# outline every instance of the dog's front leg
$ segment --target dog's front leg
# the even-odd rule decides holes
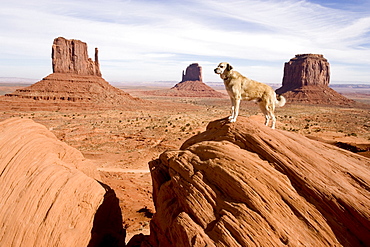
[[[231,112],[230,112],[231,114],[228,118],[229,122],[230,121],[234,118],[235,108],[235,99],[231,97],[230,96],[231,106]]]
[[[239,112],[240,103],[240,99],[232,99],[232,115],[229,117],[229,121],[232,122],[236,122],[237,117]]]

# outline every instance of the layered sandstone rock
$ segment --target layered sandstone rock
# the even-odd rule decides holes
[[[346,98],[329,87],[330,79],[330,63],[320,54],[298,54],[284,65],[284,74],[281,88],[277,89],[276,92],[284,95],[289,103],[325,104],[334,105],[350,105],[354,103],[354,101]]]
[[[187,67],[185,72],[183,71],[182,77],[182,81],[178,83],[170,89],[147,92],[147,94],[162,96],[181,97],[212,97],[221,98],[227,96],[222,93],[215,90],[209,86],[202,82],[202,67],[197,63],[193,63]]]
[[[212,88],[204,83],[200,81],[186,81],[178,83],[175,86],[170,89],[170,91],[173,96],[194,97],[214,97],[221,98],[226,96],[222,93],[217,91]]]
[[[305,86],[319,85],[320,86],[328,86],[330,81],[330,66],[328,61],[322,55],[318,54],[299,54],[292,58],[289,62],[285,63],[284,69],[284,73],[281,91],[287,91]]]
[[[140,105],[145,104],[144,100],[133,97],[127,93],[111,85],[101,77],[100,67],[98,60],[98,50],[95,48],[95,61],[92,61],[87,54],[87,44],[78,40],[70,40],[60,37],[55,39],[52,48],[52,57],[53,73],[44,78],[40,81],[30,86],[5,95],[4,97],[0,97],[0,105],[8,104],[15,105],[21,109],[26,108],[31,105],[33,109],[47,108],[51,104],[64,108],[70,107],[87,108],[105,108],[116,107],[130,109],[135,109]]]
[[[65,73],[53,73],[34,84],[28,87],[16,90],[15,92],[4,95],[8,98],[19,99],[26,99],[36,101],[60,102],[58,103],[68,102],[70,105],[74,103],[86,103],[100,107],[119,106],[122,108],[137,107],[137,104],[144,103],[141,99],[132,97],[131,95],[111,85],[101,77],[93,76],[87,76]]]
[[[151,235],[141,246],[239,246],[369,246],[370,240],[370,159],[352,153],[332,146],[308,139],[298,134],[279,130],[273,130],[246,118],[242,118],[236,123],[230,123],[225,119],[212,122],[208,125],[206,131],[186,141],[179,151],[165,151],[158,159],[150,163],[153,182],[153,199],[157,210],[151,223]]]
[[[189,81],[198,81],[202,82],[202,67],[197,63],[193,63],[188,66],[184,72],[183,70],[182,78],[182,82]]]
[[[97,76],[101,77],[100,67],[98,57],[98,48],[95,48],[95,61],[88,57],[87,47],[86,43],[79,40],[73,39],[69,40],[62,37],[59,37],[54,40],[52,47],[52,61],[53,73],[71,73],[84,76]]]
[[[14,118],[0,122],[0,246],[20,246],[25,247],[32,246],[98,246],[109,241],[123,246],[125,233],[122,227],[122,218],[117,198],[111,189],[97,181],[100,177],[93,163],[85,159],[79,151],[60,141],[43,126],[30,120]]]
[[[333,89],[327,86],[321,86],[318,85],[314,86],[305,86],[288,91],[283,94],[289,103],[297,103],[312,104],[327,105],[350,106],[354,105],[355,101],[347,98],[337,92]]]

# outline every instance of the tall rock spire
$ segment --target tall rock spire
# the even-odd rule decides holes
[[[101,76],[100,68],[98,60],[98,48],[95,49],[95,62],[90,58],[88,58],[87,45],[86,43],[79,40],[73,39],[69,40],[62,37],[59,37],[54,40],[52,48],[52,59],[53,73],[70,73],[74,74],[88,76],[86,75],[97,76]]]

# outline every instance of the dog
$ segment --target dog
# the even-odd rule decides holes
[[[231,111],[231,115],[229,118],[229,122],[236,122],[239,113],[240,101],[243,100],[252,101],[256,101],[259,105],[259,106],[265,117],[265,125],[268,126],[271,119],[272,123],[271,128],[275,130],[276,118],[274,112],[276,106],[281,107],[285,105],[286,99],[281,95],[277,95],[273,89],[269,86],[265,84],[252,80],[242,75],[238,72],[234,70],[230,64],[225,62],[221,62],[214,70],[215,73],[220,75],[221,79],[223,79],[225,87],[230,98],[232,104]]]

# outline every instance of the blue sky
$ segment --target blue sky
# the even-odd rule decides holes
[[[253,79],[268,83],[281,83],[284,64],[297,54],[308,53],[323,54],[331,63],[331,83],[353,82],[370,83],[370,1],[366,0],[230,0],[226,1],[214,0],[185,0],[181,1],[169,0],[156,1],[142,0],[14,0],[10,1],[0,0],[0,77],[19,77],[40,79],[51,73],[51,48],[54,38],[61,36],[70,39],[80,39],[89,45],[89,57],[94,58],[94,48],[98,46],[101,69],[104,78],[111,82],[133,82],[180,81],[182,72],[190,63],[198,62],[203,68],[203,81],[221,81],[213,72],[213,68],[221,61],[230,62],[236,70]]]

